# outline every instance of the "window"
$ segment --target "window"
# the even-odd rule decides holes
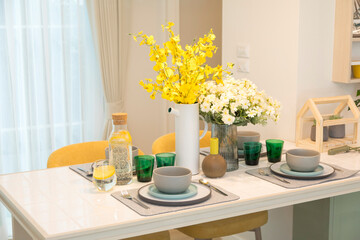
[[[46,168],[47,159],[51,152],[59,148],[73,143],[96,140],[100,140],[103,128],[104,108],[104,99],[98,64],[95,53],[85,0],[0,0],[0,174]]]

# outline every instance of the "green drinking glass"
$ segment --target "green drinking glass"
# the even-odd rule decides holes
[[[244,156],[246,165],[258,165],[261,151],[262,145],[260,142],[246,142],[243,144],[244,148]]]
[[[139,155],[134,157],[136,166],[136,170],[137,180],[140,182],[147,182],[151,181],[153,172],[154,164],[154,156],[150,155]]]
[[[267,157],[269,162],[273,163],[280,162],[281,160],[283,146],[284,142],[283,140],[275,139],[268,139],[266,141]]]
[[[156,161],[158,169],[159,167],[170,166],[174,166],[176,154],[174,153],[167,152],[163,153],[159,153],[155,155],[156,157]]]

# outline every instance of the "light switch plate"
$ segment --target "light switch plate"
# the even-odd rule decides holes
[[[248,59],[237,59],[237,61],[238,69],[237,67],[238,72],[249,73],[250,71],[250,60]]]
[[[250,56],[250,46],[248,45],[238,44],[237,47],[237,57],[240,58],[249,58]]]

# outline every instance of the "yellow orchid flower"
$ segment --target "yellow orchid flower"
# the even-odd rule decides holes
[[[169,35],[169,40],[164,43],[161,49],[159,45],[155,45],[156,41],[152,35],[149,36],[140,32],[136,35],[132,36],[135,42],[139,36],[143,39],[138,45],[146,45],[150,47],[149,57],[151,61],[155,62],[153,70],[157,72],[156,81],[147,78],[139,83],[146,91],[151,92],[150,98],[154,99],[157,93],[160,93],[162,98],[178,103],[191,104],[197,102],[201,92],[201,87],[208,78],[211,77],[218,82],[222,82],[222,73],[231,73],[219,66],[212,68],[206,64],[206,58],[211,58],[218,48],[212,44],[215,38],[212,29],[195,43],[192,45],[186,45],[184,50],[180,44],[180,36],[174,34],[171,28],[174,26],[174,22],[168,22],[166,26],[161,25],[163,31],[167,31]],[[226,68],[232,68],[233,64],[228,64]]]

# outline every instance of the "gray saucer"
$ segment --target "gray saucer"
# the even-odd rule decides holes
[[[138,191],[138,195],[140,199],[146,202],[157,205],[166,206],[182,206],[191,205],[203,202],[207,200],[211,197],[211,191],[208,187],[201,184],[195,183],[191,184],[196,185],[197,189],[197,194],[191,197],[183,199],[162,199],[155,197],[150,194],[149,193],[149,188],[153,185],[152,183],[141,187]]]
[[[285,163],[283,162],[277,162],[279,163],[275,163],[270,166],[270,170],[275,174],[280,176],[289,178],[293,179],[308,180],[312,180],[325,178],[331,175],[335,172],[334,168],[326,164],[322,163],[318,164],[323,167],[323,172],[320,174],[316,176],[298,176],[290,174],[285,173],[282,171],[281,170],[281,166]]]

